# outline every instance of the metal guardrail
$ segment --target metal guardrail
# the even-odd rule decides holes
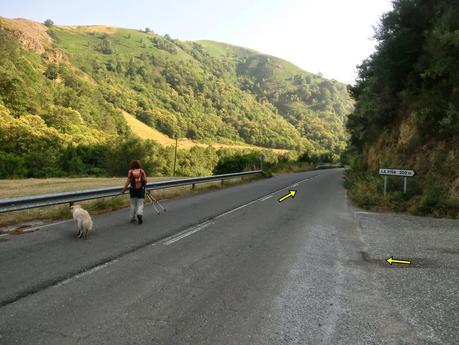
[[[13,198],[0,199],[0,213],[15,211],[34,208],[69,203],[100,198],[118,196],[123,194],[121,192],[124,187],[113,187],[79,191],[37,195]],[[242,177],[250,175],[261,174],[262,170],[234,173],[210,176],[189,178],[173,180],[170,180],[148,183],[145,190],[149,191],[174,187],[188,185],[193,185],[201,183],[223,180],[238,177]]]

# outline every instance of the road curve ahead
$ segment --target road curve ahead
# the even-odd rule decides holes
[[[87,241],[74,239],[74,226],[70,221],[56,224],[26,235],[2,237],[0,241],[0,344],[98,344],[406,344],[459,344],[459,249],[459,221],[363,212],[349,205],[342,185],[343,169],[335,169],[279,176],[246,184],[165,201],[166,212],[157,217],[152,206],[147,205],[144,225],[129,224],[127,209],[94,217],[95,231]],[[387,264],[385,258],[411,260],[411,264]],[[291,189],[296,191],[296,195],[279,202]]]

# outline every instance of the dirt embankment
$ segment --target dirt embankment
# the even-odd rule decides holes
[[[21,18],[11,19],[0,17],[0,29],[12,32],[13,34],[24,48],[39,53],[43,53],[46,49],[51,47],[52,43],[52,39],[47,32],[48,28],[44,24]]]

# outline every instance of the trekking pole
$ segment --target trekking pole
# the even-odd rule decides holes
[[[164,212],[166,212],[167,211],[165,207],[163,207],[161,203],[151,195],[151,197],[162,210]]]
[[[163,210],[161,211],[166,212],[166,210],[159,202],[159,201],[152,196],[150,191],[148,191],[147,194],[148,197],[151,202],[157,213],[158,214],[160,214],[160,212],[156,206],[158,206]]]
[[[150,201],[152,204],[155,210],[158,215],[160,214],[160,212],[157,208],[149,192],[147,192],[147,196]]]

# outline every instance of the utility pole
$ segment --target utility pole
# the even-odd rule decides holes
[[[258,158],[259,158],[260,164],[260,170],[263,171],[263,164],[264,158],[265,158],[263,154],[260,154]]]
[[[175,176],[176,168],[177,152],[178,141],[178,137],[177,134],[175,140],[176,138],[175,150],[174,159],[173,172],[173,176]]]

